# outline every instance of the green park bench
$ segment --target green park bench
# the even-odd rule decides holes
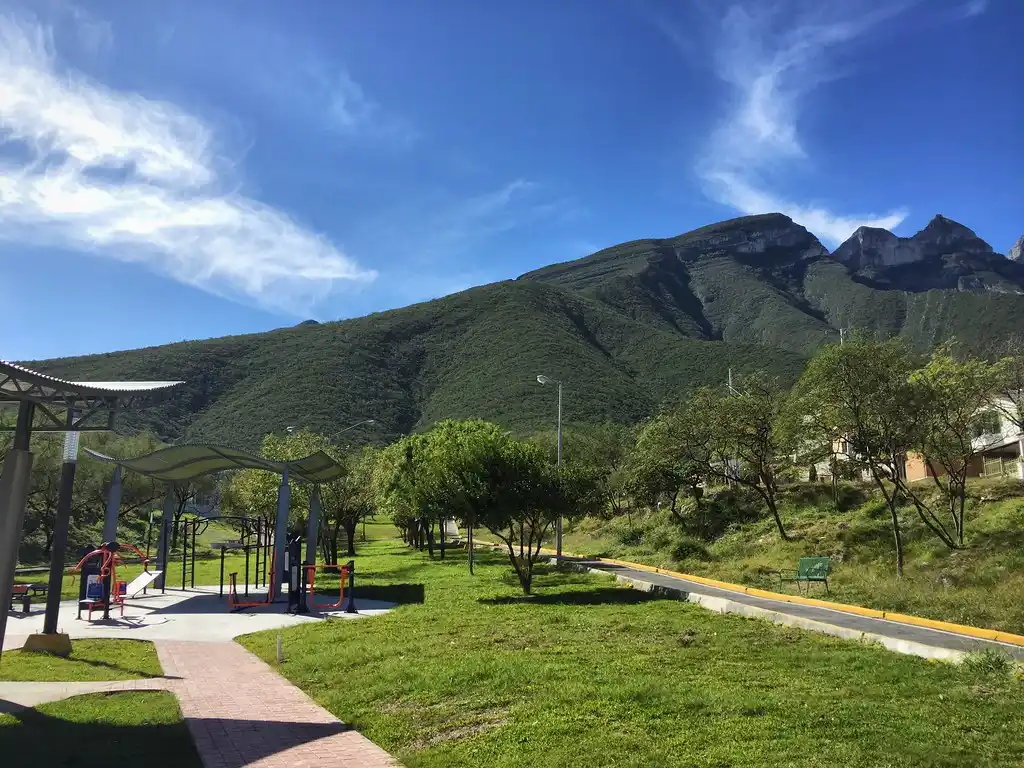
[[[797,570],[784,570],[779,572],[781,582],[796,582],[799,590],[801,582],[805,584],[808,590],[811,582],[819,582],[824,584],[827,594],[829,590],[827,579],[830,570],[831,562],[829,557],[801,557],[798,562]]]

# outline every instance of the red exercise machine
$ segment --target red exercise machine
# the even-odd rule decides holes
[[[111,605],[118,605],[122,618],[127,594],[127,582],[117,579],[116,571],[118,564],[124,564],[118,552],[127,547],[138,555],[143,565],[144,571],[148,573],[149,560],[138,548],[130,544],[120,544],[116,542],[108,542],[85,555],[71,571],[82,572],[82,583],[78,606],[78,616],[80,620],[82,609],[88,609],[88,620],[91,621],[92,611],[103,608],[103,619],[108,619]],[[99,560],[98,566],[89,562],[95,559]]]
[[[348,565],[305,565],[307,596],[308,606],[315,610],[331,610],[341,608],[345,598],[345,583],[348,577],[349,571]],[[330,569],[334,571],[340,571],[340,587],[338,600],[330,604],[317,604],[315,600],[315,575],[317,569]]]

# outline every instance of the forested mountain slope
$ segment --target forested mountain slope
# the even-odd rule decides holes
[[[346,433],[347,442],[380,441],[447,417],[483,416],[524,432],[551,424],[555,392],[536,383],[538,372],[564,380],[566,421],[636,421],[695,386],[724,382],[729,368],[739,372],[765,368],[787,380],[796,378],[807,356],[843,328],[862,327],[902,336],[922,350],[953,335],[980,349],[1024,322],[1024,267],[995,253],[971,231],[939,216],[913,239],[860,230],[832,255],[806,230],[779,213],[724,221],[674,238],[628,242],[581,259],[421,304],[340,322],[310,323],[264,333],[32,363],[45,371],[74,378],[185,379],[183,391],[127,422],[130,427],[149,426],[166,438],[255,446],[264,433],[296,424],[332,434],[365,417],[379,421]],[[922,290],[913,290],[908,264],[920,275]]]

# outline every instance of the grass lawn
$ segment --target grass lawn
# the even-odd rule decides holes
[[[0,763],[6,768],[49,768],[59,766],[73,766],[77,768],[109,768],[113,766],[151,765],[163,768],[198,768],[202,765],[173,693],[155,691],[84,695],[9,714],[0,714]]]
[[[476,576],[468,575],[463,552],[435,562],[395,541],[377,541],[357,558],[357,592],[404,603],[388,615],[357,621],[328,621],[284,630],[282,672],[323,705],[410,766],[744,766],[1018,766],[1024,763],[1024,684],[996,660],[954,667],[760,621],[714,614],[693,605],[624,588],[603,577],[546,570],[537,577],[535,597],[523,598],[506,562],[497,554],[478,553]],[[245,636],[240,642],[274,665],[276,631]]]
[[[0,681],[112,681],[163,676],[155,648],[151,642],[125,639],[79,639],[72,642],[72,654],[65,659],[44,653],[15,650],[3,652],[0,662]]]
[[[845,487],[852,501],[837,512],[825,487],[795,486],[782,493],[781,513],[792,541],[782,541],[756,499],[739,501],[740,514],[710,541],[684,535],[666,511],[637,513],[609,520],[584,519],[564,536],[564,551],[586,555],[602,555],[773,590],[796,593],[796,585],[781,585],[772,571],[795,567],[799,556],[824,555],[832,557],[831,596],[826,596],[820,585],[813,585],[811,594],[833,600],[936,619],[1024,634],[1024,489],[1019,482],[976,480],[969,485],[965,549],[951,551],[924,527],[912,507],[901,510],[906,559],[904,579],[895,578],[892,534],[888,510],[877,496]]]

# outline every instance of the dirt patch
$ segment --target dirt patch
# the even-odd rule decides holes
[[[473,714],[471,721],[444,728],[416,741],[411,748],[418,751],[443,743],[475,736],[507,724],[507,712],[503,710],[492,710]]]

